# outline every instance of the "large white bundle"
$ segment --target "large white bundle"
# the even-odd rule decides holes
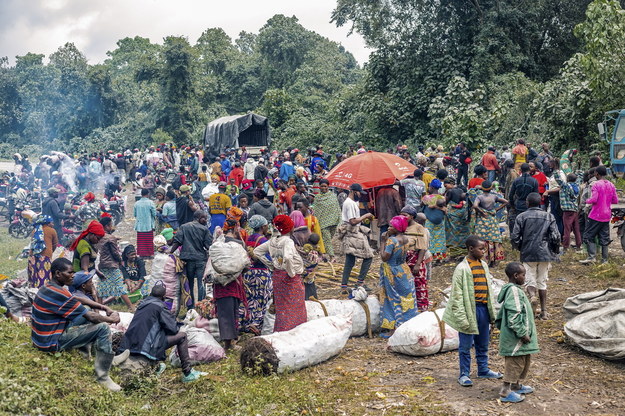
[[[244,269],[250,265],[250,261],[247,252],[243,246],[236,242],[226,242],[223,233],[214,241],[209,250],[209,255],[211,259],[211,264],[214,270],[219,274],[227,276],[234,276],[240,274]]]
[[[134,313],[124,312],[118,312],[120,319],[120,323],[110,324],[109,325],[114,332],[121,332],[125,333],[130,325],[131,322],[134,317]],[[105,311],[100,311],[100,314],[105,315]]]
[[[210,196],[219,192],[217,184],[210,183],[204,187],[201,192],[202,196],[207,201]]]
[[[182,322],[190,327],[197,327],[202,328],[206,330],[212,335],[215,340],[219,342],[221,340],[219,331],[218,318],[207,319],[199,315],[195,309],[191,309],[187,311],[185,318]]]
[[[400,326],[388,340],[388,346],[391,351],[414,356],[424,356],[457,349],[459,345],[459,336],[457,331],[442,322],[442,318],[445,308],[431,312],[427,311],[420,314],[412,318]],[[441,327],[444,328],[444,339],[441,341]]]
[[[361,304],[354,300],[343,300],[332,299],[320,301],[326,309],[328,316],[335,316],[352,317],[352,329],[351,336],[361,336],[368,333],[367,318],[365,310]],[[377,332],[381,324],[381,308],[378,299],[374,296],[368,296],[365,302],[369,310],[370,319],[372,332]],[[307,313],[307,320],[310,321],[326,317],[324,310],[320,303],[315,301],[305,301]],[[273,333],[275,320],[275,315],[268,312],[265,315],[261,335],[267,335]]]
[[[202,363],[214,362],[224,358],[226,356],[225,351],[217,341],[212,336],[207,330],[200,328],[185,326],[180,329],[187,333],[189,356],[192,365]],[[177,348],[172,348],[169,357],[172,366],[177,367],[182,366],[177,352]]]
[[[340,353],[344,347],[351,333],[352,322],[350,318],[335,316],[329,316],[304,323],[291,330],[257,337],[269,343],[278,359],[277,372],[294,371],[323,362]]]

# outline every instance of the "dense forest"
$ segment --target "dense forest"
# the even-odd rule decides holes
[[[448,144],[463,140],[476,149],[487,143],[505,145],[522,136],[534,144],[546,141],[561,149],[572,146],[587,150],[603,147],[595,130],[605,111],[625,108],[625,61],[625,13],[617,0],[394,0],[339,0],[331,20],[361,34],[374,51],[362,69],[345,48],[303,27],[296,18],[276,14],[256,33],[243,32],[233,41],[221,28],[208,28],[193,44],[185,37],[169,36],[159,44],[142,37],[120,39],[103,63],[91,65],[74,44],[68,42],[48,57],[33,52],[16,58],[12,66],[7,58],[0,59],[0,157],[20,149],[33,155],[49,150],[88,151],[165,142],[199,143],[206,123],[220,116],[253,111],[270,117],[275,147],[297,146],[304,149],[318,143],[340,151],[359,140],[379,151],[398,144]]]

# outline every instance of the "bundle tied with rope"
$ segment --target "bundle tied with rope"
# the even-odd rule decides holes
[[[352,330],[352,325],[350,317],[329,316],[304,323],[291,330],[253,338],[245,343],[242,348],[240,362],[242,371],[254,374],[261,374],[265,375],[297,370],[321,363],[340,353],[348,340]]]

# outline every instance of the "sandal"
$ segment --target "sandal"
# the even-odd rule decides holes
[[[489,369],[487,373],[482,375],[478,374],[478,378],[485,379],[499,379],[503,378],[503,374],[501,373],[490,370]]]
[[[463,376],[458,379],[458,383],[462,386],[465,387],[469,387],[473,385],[473,383],[471,379],[467,376]]]
[[[534,392],[534,389],[530,386],[523,385],[521,384],[519,388],[512,391],[518,394],[530,394]]]
[[[524,397],[513,391],[511,391],[508,395],[504,397],[501,397],[498,399],[502,402],[511,403],[516,403],[520,402],[524,400]]]

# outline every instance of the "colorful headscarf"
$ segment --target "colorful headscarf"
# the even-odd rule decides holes
[[[164,228],[161,233],[160,235],[164,237],[166,241],[171,240],[174,236],[174,232],[173,228]]]
[[[90,202],[96,199],[94,193],[90,192],[89,192],[85,194],[83,198],[85,201]]]
[[[243,211],[239,208],[235,206],[232,206],[227,212],[226,216],[226,220],[224,224],[223,229],[224,232],[237,226],[240,225],[241,218],[243,217]],[[232,220],[236,222],[236,226],[231,226],[228,224],[228,220]]]
[[[302,227],[303,226],[307,226],[305,218],[302,213],[302,212],[298,210],[294,210],[290,215],[290,217],[294,224],[294,228]]]
[[[84,230],[82,232],[74,241],[70,246],[70,250],[72,251],[76,250],[78,243],[83,239],[89,234],[93,234],[102,237],[105,235],[105,231],[103,227],[100,222],[94,220],[89,223],[88,227]]]
[[[46,248],[43,229],[43,225],[48,224],[53,222],[53,218],[49,216],[40,214],[33,223],[34,227],[34,231],[33,235],[31,239],[31,249],[33,254],[39,254],[43,252]]]
[[[157,249],[168,244],[167,243],[166,237],[161,234],[154,237],[153,242],[153,244]]]
[[[251,217],[248,221],[248,225],[254,230],[260,229],[262,227],[267,224],[268,224],[268,222],[266,218],[260,215],[256,214]]]
[[[423,197],[422,201],[427,207],[434,208],[437,204],[438,200],[443,199],[444,201],[445,197],[439,194],[432,194]]]
[[[273,223],[277,230],[283,235],[288,234],[294,227],[294,222],[289,216],[285,215],[279,215],[274,218]]]
[[[389,222],[389,224],[394,228],[401,233],[405,232],[408,226],[408,220],[405,216],[400,215],[393,217]]]

